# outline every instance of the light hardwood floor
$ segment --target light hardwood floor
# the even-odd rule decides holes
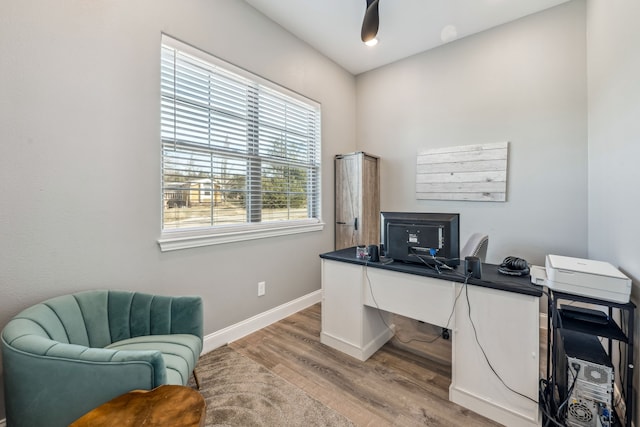
[[[359,426],[495,426],[500,425],[448,400],[448,388],[451,381],[451,341],[439,339],[430,344],[419,342],[401,343],[412,338],[429,339],[440,333],[440,329],[399,317],[393,321],[401,325],[397,336],[364,363],[320,343],[321,307],[317,304],[231,344],[232,348],[259,363],[303,390],[314,398],[347,417]]]

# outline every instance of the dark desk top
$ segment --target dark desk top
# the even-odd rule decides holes
[[[444,270],[440,273],[425,265],[392,261],[388,262],[373,262],[356,258],[356,249],[354,247],[326,253],[320,255],[321,258],[329,260],[361,265],[365,265],[369,267],[447,280],[462,283],[466,282],[461,266],[454,270]],[[520,277],[516,276],[507,276],[497,272],[498,266],[491,264],[482,264],[482,279],[469,278],[467,283],[472,285],[528,295],[536,297],[541,297],[543,288],[542,286],[532,284],[529,275]]]

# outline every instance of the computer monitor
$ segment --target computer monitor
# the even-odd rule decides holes
[[[432,265],[444,264],[454,267],[460,264],[459,255],[459,214],[449,213],[390,212],[381,212],[381,250],[383,255],[396,261],[411,262]]]

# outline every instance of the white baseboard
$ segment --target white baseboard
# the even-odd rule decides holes
[[[262,313],[240,322],[215,332],[204,337],[203,348],[202,354],[207,353],[218,348],[261,329],[271,324],[281,320],[301,310],[321,301],[322,293],[321,289],[311,293]]]

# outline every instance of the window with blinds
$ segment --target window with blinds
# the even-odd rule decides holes
[[[252,229],[295,229],[302,224],[318,224],[320,215],[320,108],[318,104],[176,40],[163,35],[161,51],[161,125],[162,155],[162,221],[163,235],[172,231],[219,232],[227,235],[235,230],[245,234]]]

